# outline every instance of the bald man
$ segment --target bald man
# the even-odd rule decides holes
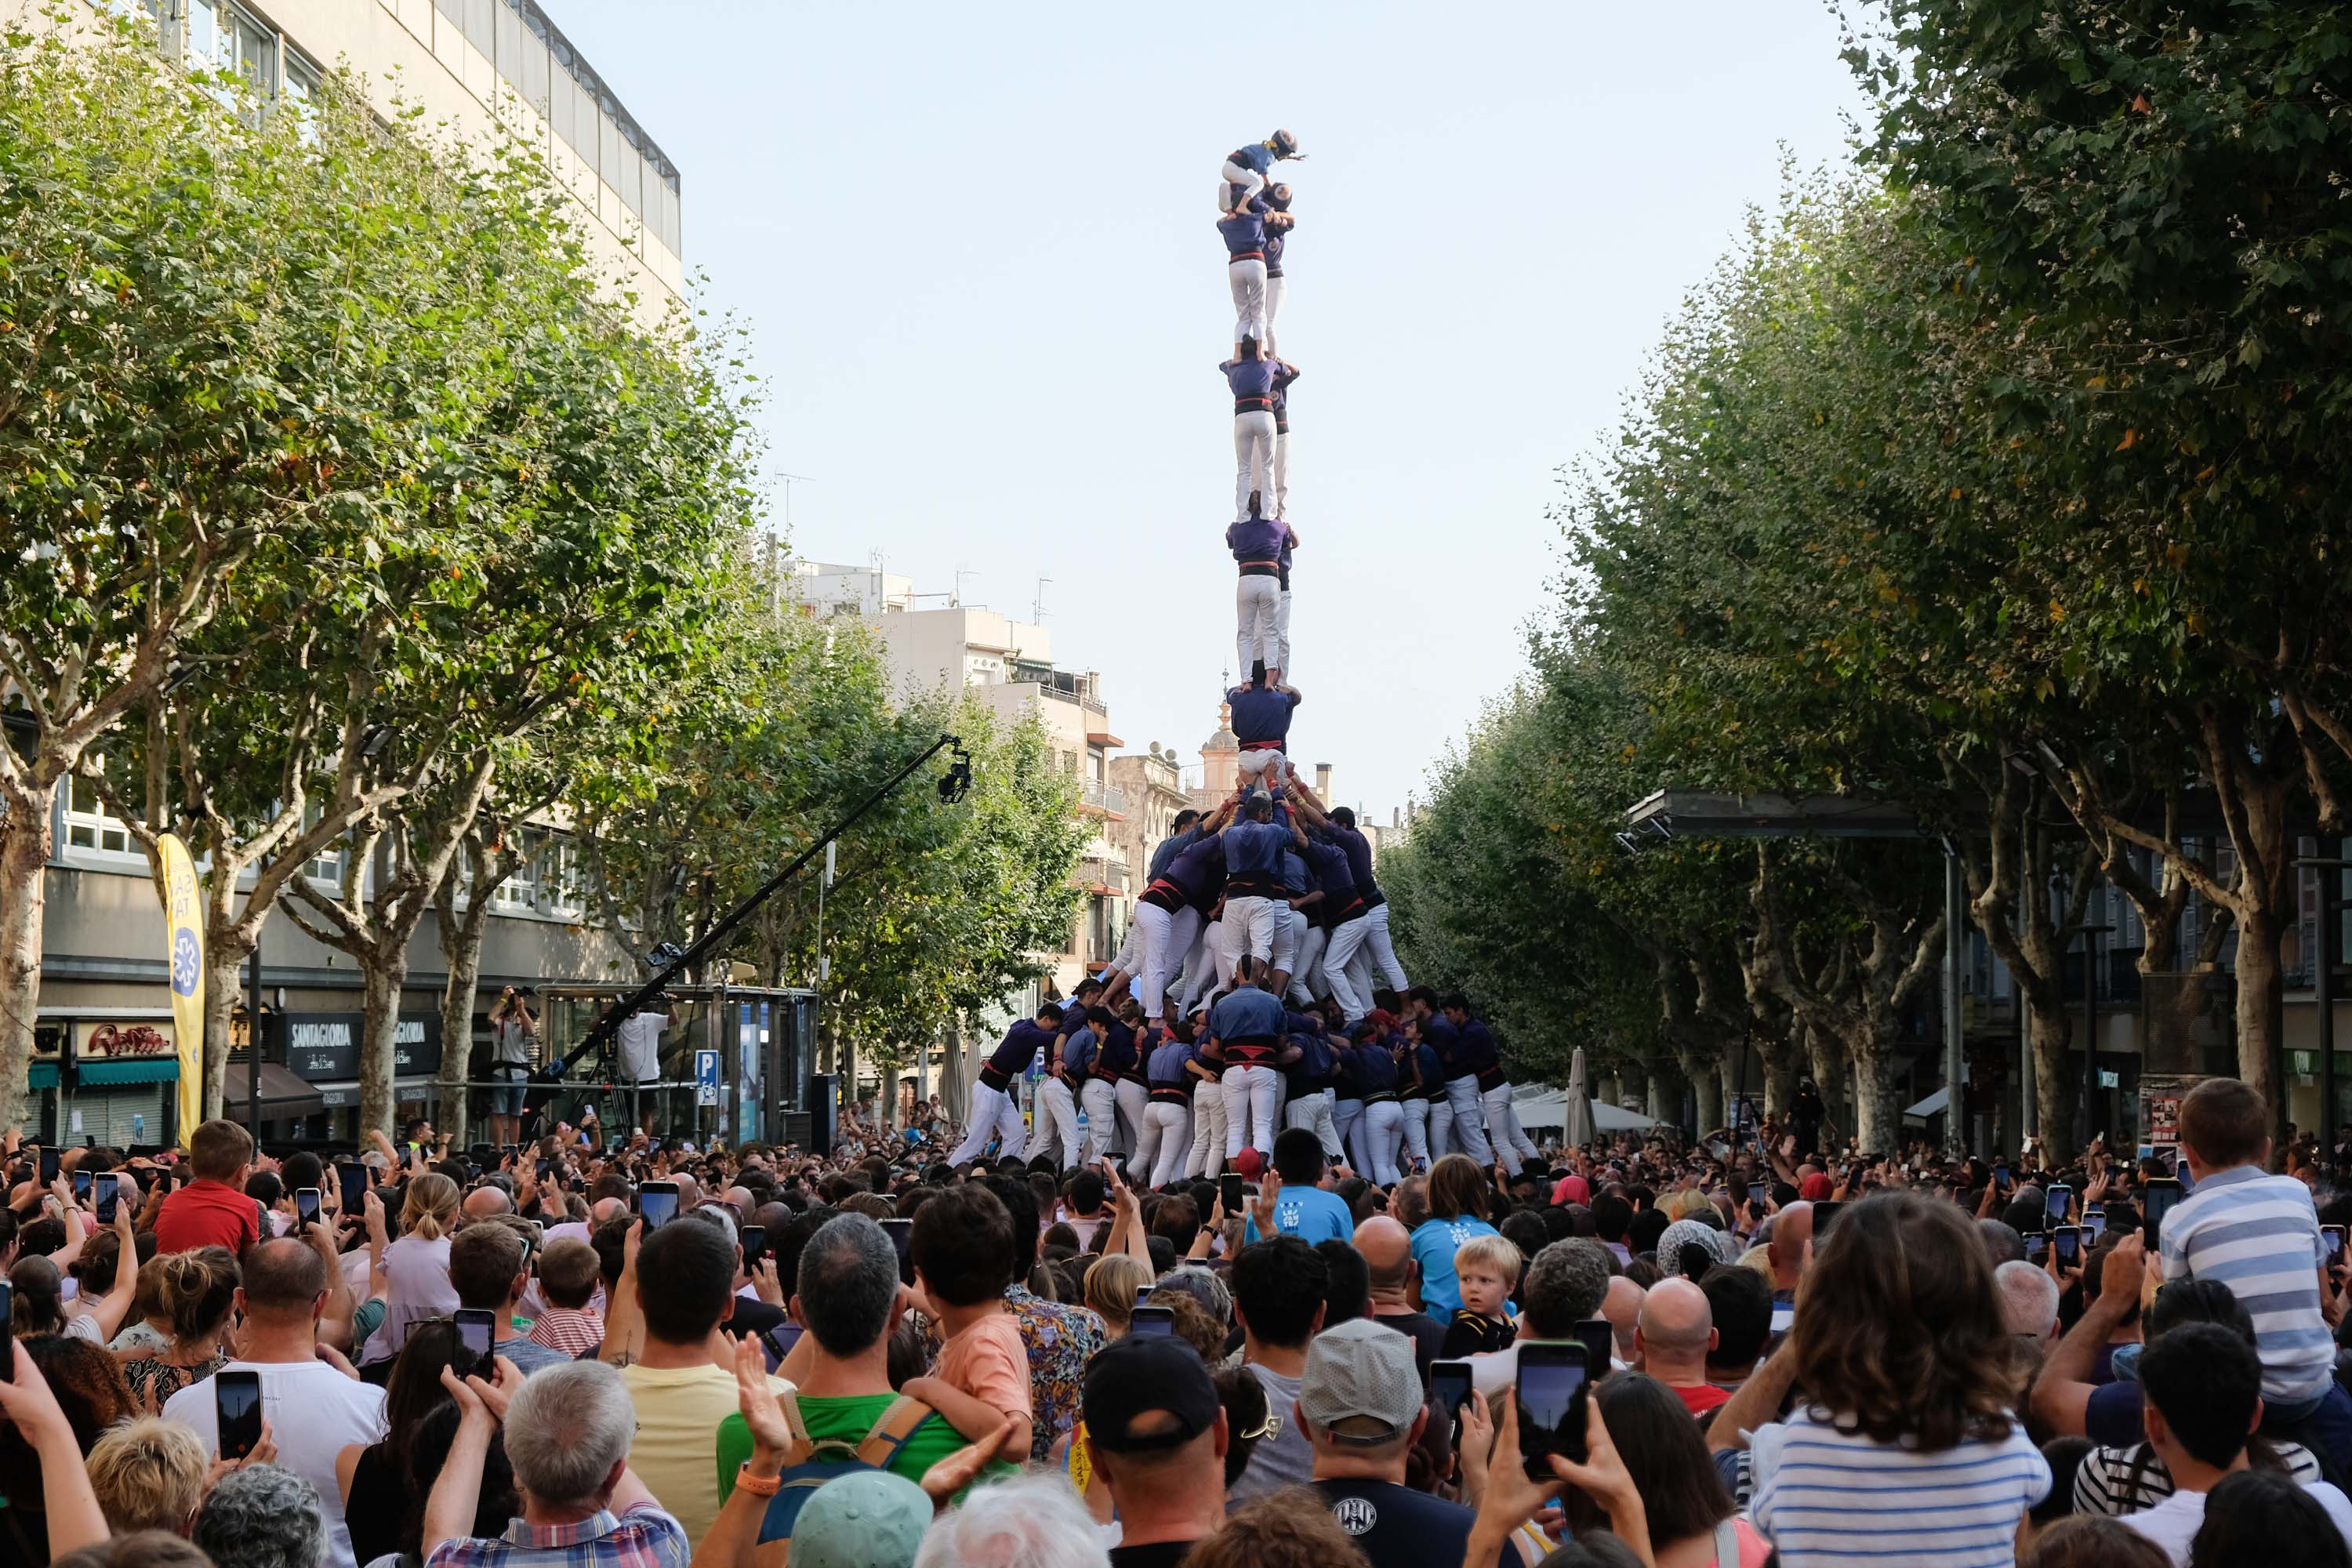
[[[1635,1338],[1639,1317],[1646,1293],[1642,1286],[1626,1276],[1617,1275],[1611,1278],[1603,1299],[1601,1315],[1612,1324],[1617,1358],[1630,1365],[1635,1361]]]
[[[495,1185],[483,1185],[467,1195],[461,1206],[469,1222],[506,1215],[512,1211],[512,1202],[507,1192]]]
[[[1793,1324],[1796,1288],[1807,1261],[1813,1226],[1811,1203],[1800,1201],[1780,1210],[1771,1222],[1768,1253],[1773,1274],[1773,1311],[1769,1346],[1774,1348]]]
[[[1685,1404],[1694,1416],[1703,1416],[1727,1401],[1729,1394],[1707,1382],[1706,1358],[1717,1342],[1711,1305],[1702,1289],[1685,1279],[1669,1277],[1648,1290],[1637,1317],[1634,1340],[1638,1365],[1650,1376],[1667,1385]]]
[[[1413,1340],[1416,1365],[1425,1384],[1430,1363],[1438,1355],[1446,1330],[1415,1305],[1418,1268],[1411,1254],[1409,1231],[1394,1218],[1378,1215],[1360,1223],[1352,1236],[1352,1245],[1366,1263],[1370,1279],[1371,1320]]]

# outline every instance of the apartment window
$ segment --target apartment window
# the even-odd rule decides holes
[[[493,901],[498,910],[535,908],[538,899],[541,868],[540,851],[547,836],[536,830],[523,829],[522,835],[523,861],[495,892]]]
[[[320,72],[307,62],[289,53],[286,58],[280,100],[296,117],[300,139],[305,144],[315,144],[318,139],[319,102],[324,81]]]
[[[66,821],[68,847],[117,854],[132,853],[134,848],[123,822],[107,811],[93,783],[78,776],[71,781]]]
[[[509,0],[500,0],[496,8],[495,24],[496,52],[493,64],[500,76],[520,89],[523,74],[524,34],[521,16]]]

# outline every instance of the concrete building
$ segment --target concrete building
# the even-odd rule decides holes
[[[678,171],[533,0],[131,0],[89,7],[89,15],[152,20],[163,57],[242,76],[253,96],[228,108],[301,114],[339,67],[352,70],[374,111],[389,120],[404,101],[457,138],[516,138],[537,149],[573,203],[593,248],[655,318],[678,298],[682,281]],[[176,1079],[163,920],[143,853],[85,782],[60,788],[53,802],[56,850],[46,878],[45,946],[28,1111],[43,1140],[154,1144],[172,1137]],[[634,958],[589,920],[576,857],[562,831],[536,826],[522,830],[532,858],[522,874],[498,890],[484,945],[473,1040],[443,1042],[438,1005],[446,971],[431,921],[412,942],[394,1083],[400,1115],[427,1110],[428,1082],[446,1047],[467,1049],[487,1041],[486,1008],[506,984],[605,984],[638,973]],[[359,979],[349,957],[309,941],[280,913],[266,925],[259,955],[266,1070],[261,1131],[274,1138],[350,1138],[355,1115]],[[50,26],[40,0],[0,0],[0,16],[14,24]],[[341,880],[341,857],[328,854],[305,868],[324,885]],[[244,1050],[231,1070],[232,1100],[243,1093]]]

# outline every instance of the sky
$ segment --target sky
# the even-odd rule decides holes
[[[1279,346],[1303,373],[1291,393],[1290,522],[1302,540],[1293,575],[1294,762],[1334,764],[1339,797],[1380,819],[1427,790],[1429,768],[1524,668],[1527,627],[1546,610],[1559,575],[1560,467],[1607,444],[1663,326],[1780,184],[1783,150],[1807,166],[1843,161],[1861,105],[1824,0],[1417,5],[1321,1],[1252,9],[1033,4],[821,5],[745,0],[546,0],[554,18],[681,171],[685,261],[708,278],[702,302],[750,328],[771,469],[789,474],[789,548],[903,574],[1024,621],[1041,598],[1058,667],[1100,671],[1113,730],[1135,751],[1157,740],[1190,758],[1215,725],[1220,672],[1234,664],[1231,403],[1216,364],[1229,354],[1234,314],[1215,220],[1217,171],[1230,149],[1288,128],[1309,157],[1281,167],[1295,193]]]

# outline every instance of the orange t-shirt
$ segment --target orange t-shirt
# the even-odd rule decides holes
[[[945,1341],[938,1359],[937,1374],[952,1386],[1006,1414],[1034,1417],[1027,1357],[1016,1321],[1008,1311],[1001,1311],[978,1321]]]

